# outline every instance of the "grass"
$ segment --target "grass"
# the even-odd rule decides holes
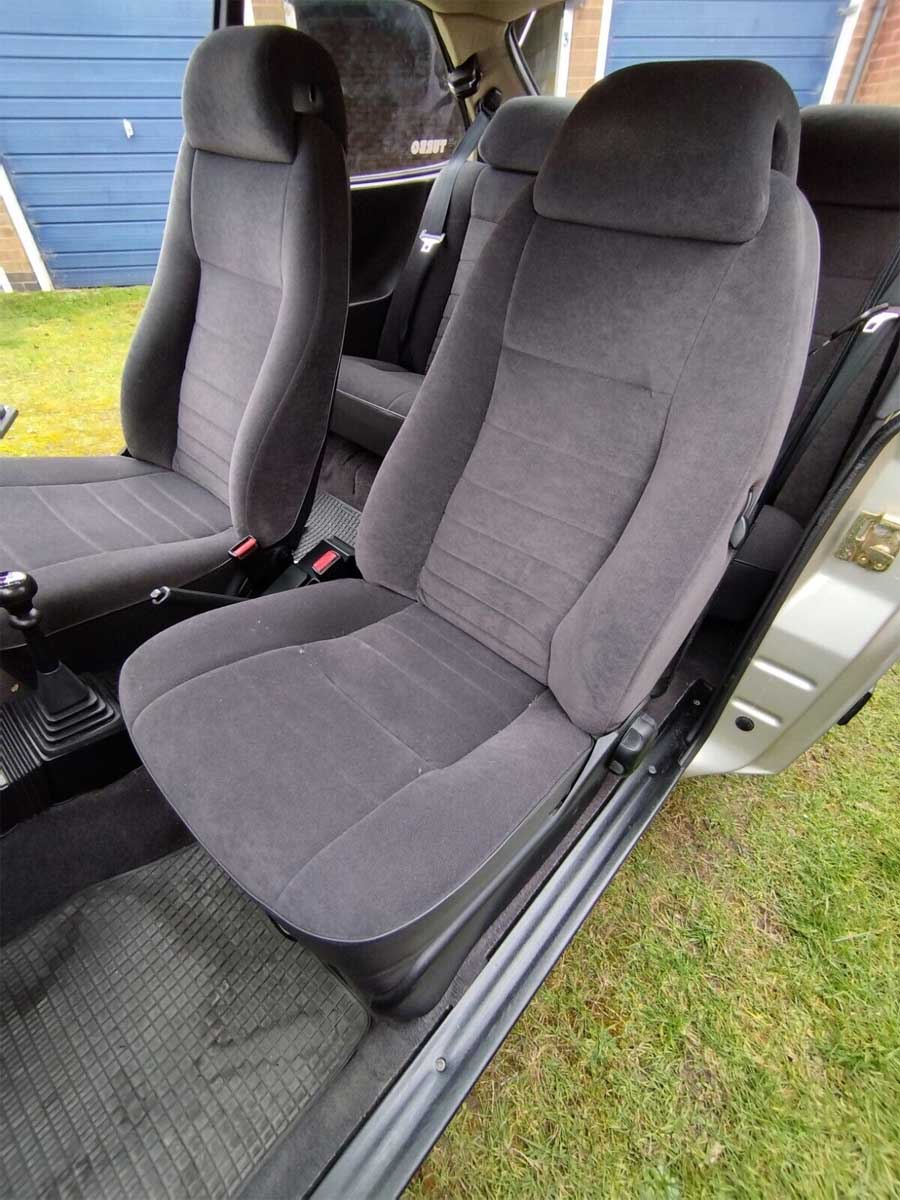
[[[678,789],[518,1025],[410,1187],[415,1200],[443,1198],[720,1197],[900,1198],[900,670],[894,668],[868,707],[846,728],[834,730],[788,771],[772,779],[733,777],[688,781]],[[143,288],[0,298],[0,361],[23,415],[0,448],[3,453],[106,453],[122,444],[116,406],[120,368],[144,293]]]
[[[772,778],[729,777],[689,781],[677,790],[526,1013],[412,1185],[414,1197],[892,1197],[900,1195],[900,834],[897,775],[900,746],[900,673],[895,669],[882,683],[874,700],[849,727],[834,730],[787,772]]]
[[[0,295],[0,376],[4,383],[2,396],[20,410],[17,421],[0,445],[0,454],[9,456],[119,453],[124,443],[119,420],[119,385],[125,354],[148,291],[147,287]]]

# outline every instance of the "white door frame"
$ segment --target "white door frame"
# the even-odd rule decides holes
[[[601,11],[601,22],[594,77],[596,81],[605,77],[606,67],[611,30],[612,15],[614,0],[603,0],[603,5]]]
[[[574,19],[575,0],[565,0],[564,10],[560,30],[554,95],[564,98],[567,94],[567,89]]]
[[[857,23],[866,0],[853,0],[846,9],[841,29],[820,99],[819,104],[829,104],[833,102],[836,91],[852,42]]]
[[[36,280],[43,291],[53,290],[53,285],[46,267],[27,220],[23,212],[4,165],[0,164],[0,197],[5,205]]]

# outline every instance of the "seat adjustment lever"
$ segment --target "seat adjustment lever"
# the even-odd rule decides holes
[[[656,740],[659,731],[657,721],[647,713],[641,712],[634,717],[621,736],[613,750],[607,768],[615,774],[623,776],[631,774],[637,769],[648,753]]]

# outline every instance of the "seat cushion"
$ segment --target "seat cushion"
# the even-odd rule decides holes
[[[385,454],[408,413],[425,377],[394,364],[373,359],[344,356],[341,362],[330,427],[334,433],[353,442],[378,455]]]
[[[164,583],[177,586],[197,579],[223,561],[235,538],[228,507],[197,484],[169,470],[123,456],[71,458],[19,458],[0,461],[0,560],[4,568],[25,570],[34,575],[40,588],[38,603],[48,632],[56,631],[121,609],[145,599],[152,587]],[[21,644],[21,639],[4,621],[0,625],[0,645],[6,648]]]
[[[361,580],[345,580],[265,598],[205,615],[154,638],[134,654],[122,672],[121,697],[129,728],[144,761],[170,801],[206,848],[275,916],[294,931],[324,942],[356,944],[397,934],[438,905],[479,868],[553,788],[570,779],[588,751],[592,739],[572,726],[544,687],[423,606]]]

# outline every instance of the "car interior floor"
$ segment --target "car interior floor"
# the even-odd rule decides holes
[[[327,1165],[337,1135],[343,1140],[459,999],[507,930],[613,791],[611,774],[568,833],[474,946],[439,1004],[423,1017],[405,1022],[369,1012],[350,987],[312,953],[286,936],[192,838],[140,765],[105,787],[83,794],[19,823],[0,840],[0,923],[5,967],[2,982],[3,1059],[6,1071],[3,1143],[13,1149],[0,1160],[0,1192],[11,1195],[75,1193],[111,1197],[142,1188],[157,1197],[283,1194],[288,1182],[302,1192]],[[698,651],[684,655],[651,709],[660,725],[698,678],[711,685],[719,672],[718,641],[697,639]],[[51,1089],[59,1103],[45,1103]]]

